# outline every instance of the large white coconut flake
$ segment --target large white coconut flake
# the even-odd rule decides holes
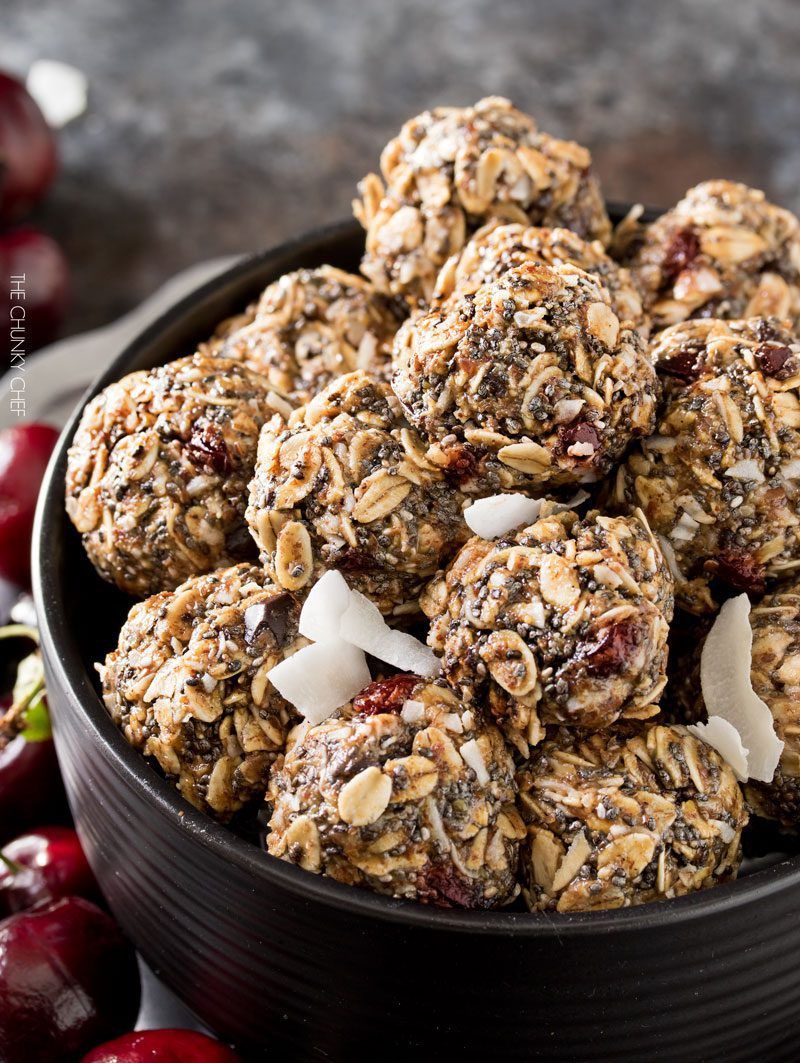
[[[328,639],[303,648],[274,667],[268,674],[268,678],[281,695],[294,706],[311,725],[319,724],[348,702],[372,681],[364,652],[357,647],[340,639]]]
[[[403,671],[426,677],[438,675],[441,670],[441,663],[431,649],[409,634],[389,628],[378,608],[360,592],[351,589],[349,604],[341,619],[340,637],[379,659]]]
[[[732,724],[720,716],[711,716],[706,723],[699,723],[688,727],[689,731],[697,738],[714,748],[732,768],[740,782],[746,781],[748,777],[748,750],[744,747],[740,734]]]
[[[532,498],[519,493],[510,493],[494,495],[475,501],[464,510],[464,518],[467,525],[473,533],[487,540],[495,539],[519,527],[530,525],[538,520],[546,503],[552,513],[570,509],[584,501],[589,496],[581,489],[567,502],[552,502],[542,498]]]
[[[314,584],[301,610],[299,621],[299,632],[307,638],[317,641],[339,638],[341,619],[350,602],[350,591],[345,579],[339,571],[329,570]]]
[[[724,603],[707,637],[701,656],[701,684],[704,701],[709,717],[717,716],[728,722],[739,734],[742,746],[746,749],[748,777],[765,782],[772,780],[784,745],[775,734],[772,715],[764,702],[754,691],[751,684],[752,632],[749,620],[750,604],[746,595],[742,594]]]

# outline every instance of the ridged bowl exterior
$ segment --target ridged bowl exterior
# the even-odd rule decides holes
[[[270,857],[189,807],[163,779],[125,743],[102,708],[91,667],[112,645],[129,603],[95,577],[62,510],[66,450],[75,420],[64,433],[51,463],[37,518],[34,578],[57,748],[78,828],[111,909],[150,965],[198,1016],[252,1059],[341,1061],[452,1058],[461,1060],[644,1061],[737,1061],[797,1059],[800,1000],[800,865],[793,859],[705,894],[631,910],[573,916],[447,912],[396,902],[312,876]],[[185,299],[129,346],[93,387],[92,393],[125,373],[190,353],[196,343],[276,276],[290,269],[327,262],[354,269],[360,249],[359,230],[350,223],[254,257]]]

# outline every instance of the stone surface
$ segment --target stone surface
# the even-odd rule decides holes
[[[436,103],[466,103],[490,92],[504,94],[536,115],[542,129],[583,141],[591,148],[608,196],[668,205],[690,184],[712,176],[728,176],[761,186],[780,203],[800,211],[800,110],[797,93],[800,5],[794,0],[678,0],[662,5],[634,0],[504,0],[490,5],[480,0],[404,0],[367,4],[352,0],[176,0],[168,4],[154,0],[3,0],[0,66],[23,72],[36,57],[63,59],[83,69],[90,81],[90,110],[62,133],[63,168],[54,193],[35,219],[63,243],[76,275],[76,299],[67,330],[73,332],[106,322],[133,305],[179,268],[203,258],[265,246],[310,227],[346,216],[356,180],[376,163],[380,148],[406,117]]]

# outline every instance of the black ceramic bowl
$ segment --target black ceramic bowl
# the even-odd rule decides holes
[[[57,746],[72,807],[92,865],[117,918],[158,975],[210,1026],[255,1059],[336,1061],[451,1058],[467,1060],[755,1060],[796,1058],[800,987],[800,859],[783,860],[733,884],[671,902],[606,913],[550,916],[513,912],[478,913],[443,911],[390,900],[316,876],[267,856],[258,847],[195,811],[122,739],[101,705],[92,664],[113,646],[128,603],[96,577],[63,513],[63,488],[67,446],[74,430],[77,412],[54,455],[38,510],[34,578]],[[187,354],[227,315],[243,307],[265,284],[285,271],[328,262],[353,270],[360,254],[361,233],[351,222],[248,259],[179,303],[131,344],[96,382],[91,394],[126,373]]]

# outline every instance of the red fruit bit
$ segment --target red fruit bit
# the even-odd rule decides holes
[[[671,354],[658,362],[657,368],[659,372],[678,379],[688,383],[697,379],[700,374],[701,368],[699,361],[702,352],[695,348],[684,348]]]
[[[794,373],[795,366],[792,357],[792,352],[790,348],[784,345],[765,344],[756,349],[755,356],[759,367],[765,375],[779,379],[786,379]]]
[[[694,230],[688,227],[676,230],[665,252],[661,267],[666,281],[671,284],[683,270],[691,264],[700,252],[700,241]]]
[[[93,1050],[83,1057],[82,1063],[161,1063],[240,1063],[240,1057],[225,1045],[199,1032],[180,1029],[160,1029],[143,1031],[126,1034]]]
[[[446,461],[445,472],[457,482],[462,483],[472,478],[477,470],[479,463],[478,457],[474,450],[464,444],[457,443],[446,448],[445,453]]]
[[[720,553],[716,560],[717,565],[716,572],[718,579],[733,589],[750,593],[762,593],[765,587],[765,572],[763,564],[755,560],[752,556],[736,550],[728,550]]]
[[[418,887],[421,900],[438,907],[449,908],[456,907],[470,909],[488,906],[481,903],[481,896],[471,883],[460,875],[451,863],[440,862],[428,866],[419,874]]]
[[[560,447],[564,452],[568,452],[573,445],[583,443],[591,445],[594,452],[590,455],[571,455],[580,460],[589,462],[593,461],[600,449],[601,441],[600,433],[590,424],[586,422],[574,422],[559,427],[558,432]]]
[[[232,462],[221,429],[216,425],[207,421],[198,421],[194,426],[186,449],[190,461],[197,466],[209,472],[222,476],[230,474],[232,470]]]
[[[361,715],[370,715],[399,712],[406,700],[410,697],[412,692],[422,681],[419,676],[408,674],[398,674],[387,679],[375,681],[368,686],[354,698],[352,704],[355,713]]]
[[[634,623],[621,621],[605,627],[596,643],[583,645],[578,652],[584,670],[597,677],[604,678],[624,669],[633,656],[640,638],[639,626]]]

